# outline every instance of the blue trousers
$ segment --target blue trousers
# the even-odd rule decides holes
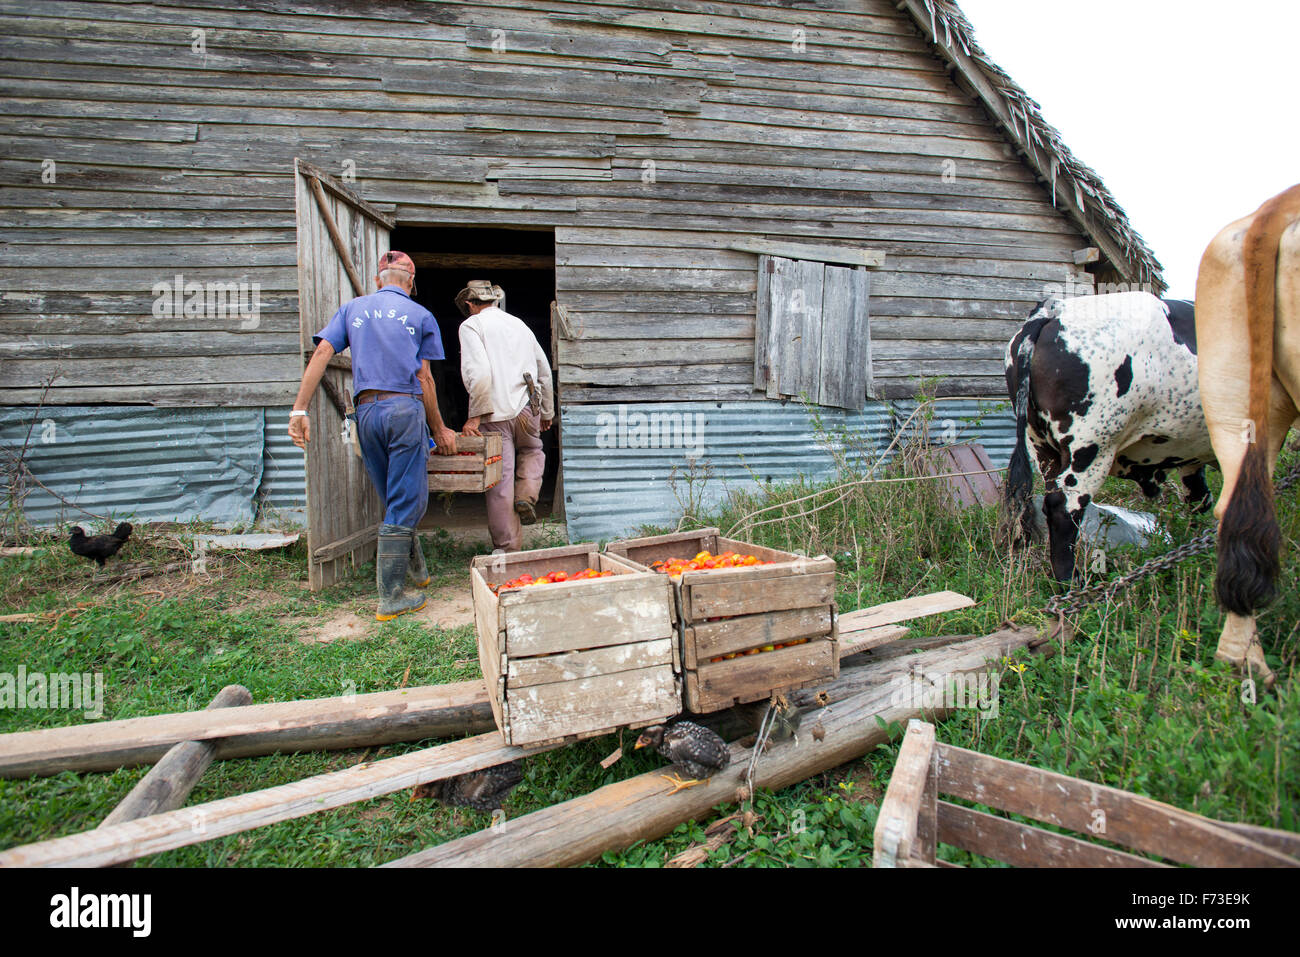
[[[414,528],[426,512],[428,500],[427,466],[429,433],[422,401],[414,397],[398,396],[358,406],[356,410],[358,435],[365,466],[385,506],[384,523]]]

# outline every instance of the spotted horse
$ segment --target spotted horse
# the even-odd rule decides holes
[[[1163,300],[1142,291],[1043,301],[1008,344],[1005,361],[1008,390],[1015,408],[1017,435],[1005,493],[1018,538],[1028,542],[1037,536],[1031,497],[1033,478],[1026,442],[1031,442],[1047,487],[1043,505],[1054,578],[1067,583],[1073,579],[1078,528],[1085,510],[1109,474],[1136,481],[1148,498],[1156,497],[1169,472],[1179,472],[1186,502],[1197,511],[1206,511],[1213,502],[1205,480],[1205,465],[1215,459],[1199,396],[1194,305],[1180,300]]]

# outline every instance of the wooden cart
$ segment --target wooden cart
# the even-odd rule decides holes
[[[457,454],[448,456],[431,452],[428,461],[429,491],[434,492],[484,492],[498,483],[502,477],[502,436],[497,433],[487,433],[482,436],[457,436]]]
[[[717,528],[609,543],[605,551],[648,571],[650,563],[672,557],[690,557],[701,551],[746,553],[776,564],[687,572],[673,586],[680,622],[685,706],[695,713],[706,713],[769,697],[773,693],[832,681],[839,674],[835,596],[835,563],[829,558],[808,559],[791,553],[724,538]]]
[[[1162,867],[1163,862],[1094,842],[1088,836],[1182,864],[1206,867],[1300,866],[1300,835],[1251,825],[1217,821],[1135,794],[936,742],[934,726],[914,718],[909,724],[878,818],[874,834],[874,867],[956,867],[936,858],[936,844],[943,843],[1020,867]],[[1077,838],[938,799],[940,793],[1074,831]]]
[[[496,722],[509,745],[536,745],[594,736],[622,728],[646,726],[677,715],[682,707],[672,586],[663,576],[641,571],[589,544],[473,558],[471,572],[480,662]],[[615,573],[609,577],[512,589],[496,594],[488,587],[528,574],[538,577],[557,570],[573,574],[588,568]]]

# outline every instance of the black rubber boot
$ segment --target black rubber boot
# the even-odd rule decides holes
[[[419,610],[425,606],[426,598],[422,595],[404,590],[404,583],[410,563],[413,529],[403,526],[384,524],[379,529],[376,563],[377,586],[379,601],[376,620],[386,621],[407,613]]]
[[[408,568],[406,578],[408,584],[418,588],[423,588],[430,584],[431,579],[422,549],[418,532],[413,530],[411,534],[411,542]]]

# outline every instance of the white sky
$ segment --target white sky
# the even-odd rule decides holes
[[[1164,266],[1171,297],[1193,299],[1200,254],[1220,228],[1256,209],[1263,201],[1300,181],[1300,2],[1293,0],[1053,0],[958,0],[984,50],[1035,99],[1076,156],[1096,170]]]

